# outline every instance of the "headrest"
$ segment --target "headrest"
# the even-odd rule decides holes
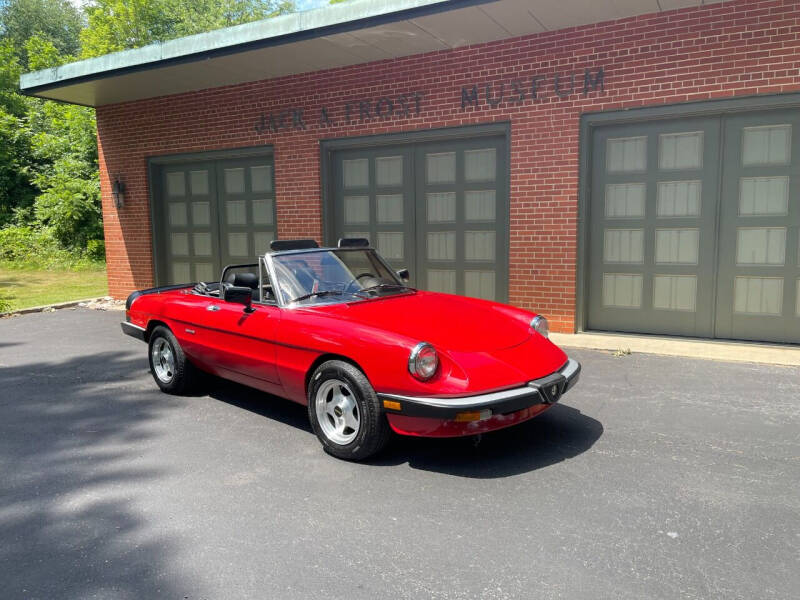
[[[258,287],[258,282],[259,280],[257,275],[253,273],[247,272],[236,272],[233,277],[232,282],[233,285],[239,287],[249,287],[255,289]]]
[[[362,248],[366,248],[370,246],[369,240],[365,238],[340,238],[338,242],[338,247],[341,248]]]
[[[312,239],[299,239],[295,240],[273,240],[270,244],[270,249],[274,252],[291,250],[310,249],[319,247],[316,241]]]

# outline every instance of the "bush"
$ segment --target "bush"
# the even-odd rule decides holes
[[[37,176],[36,180],[42,191],[34,202],[34,212],[36,220],[43,226],[50,229],[53,235],[62,246],[79,250],[85,248],[89,240],[96,239],[102,235],[102,227],[99,186],[98,180],[84,172],[85,163],[71,158],[62,158],[55,162],[52,170]]]
[[[105,261],[105,247],[104,240],[100,239],[92,239],[87,242],[86,256],[91,260],[100,261]]]
[[[68,250],[61,247],[50,229],[35,229],[29,226],[15,225],[0,229],[0,260],[5,268],[75,269],[96,268],[102,263],[104,251],[104,245],[102,240],[90,240],[94,244],[84,252],[76,250]]]
[[[9,261],[24,261],[48,252],[46,248],[56,246],[55,240],[51,238],[44,232],[34,230],[26,226],[8,226],[0,230],[0,260]]]

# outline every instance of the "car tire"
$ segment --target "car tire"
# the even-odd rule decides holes
[[[162,391],[172,394],[182,394],[191,390],[197,382],[197,371],[183,351],[173,333],[167,328],[163,326],[157,326],[152,332],[149,339],[148,354],[151,372],[156,383]]]
[[[326,452],[340,459],[358,461],[366,459],[381,451],[390,439],[391,431],[385,416],[381,410],[379,400],[372,386],[364,373],[351,364],[338,360],[332,360],[321,364],[313,373],[308,388],[308,413],[312,428],[322,444]]]

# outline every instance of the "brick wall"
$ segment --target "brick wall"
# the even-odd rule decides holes
[[[510,303],[547,314],[555,331],[574,331],[579,121],[581,113],[736,96],[800,91],[800,2],[740,0],[546,33],[423,55],[98,108],[97,117],[110,293],[117,297],[153,284],[152,253],[146,162],[148,156],[272,144],[274,152],[279,237],[322,237],[319,168],[319,139],[506,121],[511,122],[510,233]],[[419,115],[345,123],[345,103],[423,91]],[[307,131],[258,132],[254,126],[259,115],[302,106],[309,124]],[[510,80],[529,82],[534,75],[543,75],[536,101],[529,96],[519,104],[511,98]],[[109,174],[122,173],[127,187],[126,205],[118,212],[111,199]],[[584,68],[604,67],[605,89],[582,94]],[[575,92],[561,97],[555,93],[554,74],[560,73],[566,85],[573,70],[577,75]],[[479,85],[480,104],[462,109],[461,86]],[[494,108],[484,100],[484,84],[491,84],[495,98],[501,82],[506,82],[505,100]],[[321,106],[328,107],[335,125],[322,128],[317,123]]]

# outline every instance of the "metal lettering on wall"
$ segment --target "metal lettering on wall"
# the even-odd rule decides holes
[[[583,97],[596,90],[604,91],[604,70],[601,66],[597,68],[586,68],[582,74],[574,72],[556,73],[550,76],[540,75],[497,82],[461,87],[461,109],[465,110],[468,106],[477,107],[483,104],[491,108],[496,108],[502,103],[519,105],[527,101],[536,101],[553,94],[562,99],[576,93],[582,93]]]
[[[261,113],[255,124],[255,130],[259,133],[277,133],[292,130],[302,131],[316,127],[335,127],[341,125],[351,125],[355,123],[364,123],[376,120],[386,120],[394,118],[407,118],[420,115],[423,92],[414,92],[397,96],[383,96],[376,99],[364,99],[346,103],[338,112],[325,106],[321,107],[313,116],[301,107],[290,107],[273,113]]]

